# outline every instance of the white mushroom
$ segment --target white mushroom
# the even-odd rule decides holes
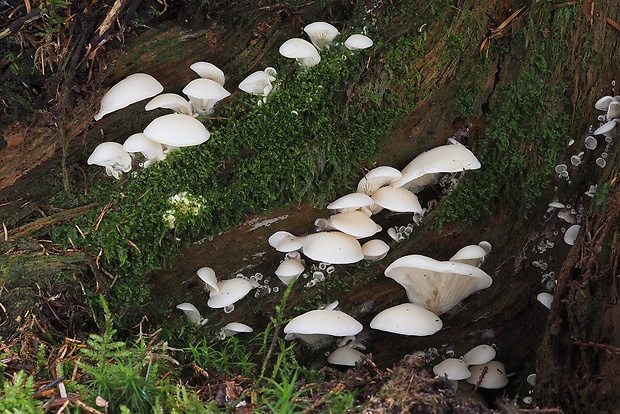
[[[285,57],[296,59],[299,64],[305,67],[310,67],[319,63],[321,59],[317,49],[308,41],[298,38],[292,38],[282,44],[279,49],[279,53]]]
[[[341,197],[326,206],[327,209],[336,210],[343,212],[354,210],[362,209],[366,207],[372,206],[375,202],[371,197],[367,195],[362,193],[357,192],[355,193],[351,193]]]
[[[364,258],[362,251],[361,246],[355,237],[338,231],[331,232],[321,232],[308,235],[303,238],[302,253],[311,259],[320,262],[335,264],[345,264],[356,263]]]
[[[371,170],[358,182],[357,189],[357,193],[363,193],[369,196],[372,196],[374,192],[380,188],[393,182],[403,177],[400,171],[390,166],[380,166]]]
[[[330,364],[348,366],[354,366],[361,361],[364,356],[364,354],[356,349],[348,346],[342,346],[331,352],[327,359]]]
[[[386,256],[390,249],[389,245],[382,240],[378,239],[374,239],[368,241],[362,245],[362,252],[365,260],[372,261],[377,261],[382,259]]]
[[[355,335],[359,333],[364,327],[355,319],[342,311],[326,308],[307,312],[292,319],[284,328],[284,332],[287,334],[286,339],[298,338],[309,344],[315,343],[319,341],[326,335],[341,337]]]
[[[202,123],[196,119],[190,116],[181,114],[167,114],[159,117],[150,122],[143,132],[149,139],[169,147],[177,147],[194,146],[199,145],[207,141],[210,137],[210,133]]]
[[[463,263],[478,267],[483,263],[487,253],[485,249],[478,245],[469,245],[462,248],[453,255],[449,260],[452,261]]]
[[[576,224],[569,227],[564,234],[564,242],[569,245],[574,245],[575,242],[578,236],[580,229],[581,225]]]
[[[421,214],[424,212],[416,195],[407,189],[402,187],[397,187],[385,186],[376,190],[371,197],[379,207],[395,212],[411,212]],[[371,210],[376,213],[376,208]]]
[[[275,275],[286,285],[290,284],[294,280],[300,276],[305,270],[305,266],[300,258],[292,258],[290,259],[283,260],[275,271]]]
[[[547,308],[550,309],[553,301],[553,296],[548,293],[544,292],[537,295],[537,300]]]
[[[131,170],[131,157],[129,153],[123,149],[123,147],[120,143],[112,142],[105,142],[98,145],[92,152],[87,161],[87,165],[97,165],[105,167],[107,175],[110,175],[117,179],[119,179],[123,172],[127,172]]]
[[[461,380],[468,378],[471,374],[468,369],[467,364],[463,360],[456,358],[447,358],[439,363],[433,366],[433,372],[438,376],[442,377],[446,377],[447,379],[456,381]]]
[[[237,322],[230,322],[221,328],[220,335],[222,339],[229,337],[234,336],[240,333],[246,333],[253,332],[253,328],[245,324]]]
[[[188,115],[192,115],[191,104],[186,99],[179,95],[174,93],[164,93],[153,97],[146,105],[144,109],[148,111],[160,108],[170,109],[177,113]]]
[[[209,291],[209,298],[207,305],[212,308],[223,308],[226,313],[232,312],[235,303],[243,298],[254,288],[258,286],[258,283],[252,280],[248,280],[243,278],[237,278],[221,281],[217,281],[215,273],[211,267],[202,267],[197,272],[198,275],[204,282]]]
[[[247,93],[260,96],[265,97],[272,91],[273,87],[272,83],[276,78],[265,71],[256,71],[246,77],[239,85],[239,89]]]
[[[207,62],[196,62],[190,65],[190,69],[197,73],[201,78],[208,79],[212,80],[218,83],[219,85],[224,86],[225,82],[225,76],[224,72],[215,65],[211,63]]]
[[[301,249],[303,244],[303,237],[299,237],[285,231],[277,231],[269,237],[268,241],[269,245],[278,251],[286,253],[292,252]]]
[[[187,303],[182,303],[176,306],[176,308],[182,310],[191,322],[197,325],[204,326],[208,321],[208,319],[202,317],[200,313],[196,307],[193,304],[185,302]]]
[[[431,335],[438,331],[442,328],[443,324],[440,318],[434,313],[416,304],[410,303],[406,303],[383,310],[375,316],[370,323],[370,328],[404,335],[425,336]]]
[[[354,34],[350,36],[345,40],[345,45],[349,50],[353,51],[365,49],[371,47],[373,43],[372,39],[364,35],[360,34]]]
[[[311,41],[318,51],[322,51],[324,49],[329,47],[335,38],[339,33],[338,29],[332,25],[328,23],[324,22],[314,22],[304,27],[303,31],[307,34]]]
[[[143,165],[144,168],[159,160],[165,159],[165,155],[164,150],[161,144],[150,139],[143,133],[136,133],[127,138],[123,144],[123,149],[129,153],[133,153],[140,152],[145,158]]]
[[[217,82],[210,79],[201,78],[190,81],[183,89],[183,93],[188,96],[194,112],[211,114],[213,111],[214,105],[221,100],[231,95],[224,87]]]
[[[153,97],[163,91],[163,86],[153,77],[145,73],[135,73],[122,80],[110,88],[106,94],[102,98],[99,112],[93,117],[97,122],[104,116],[110,113],[123,108],[147,98]]]
[[[400,258],[393,262],[385,271],[385,275],[393,279],[405,288],[409,300],[439,315],[445,313],[461,301],[475,292],[489,287],[492,283],[492,278],[478,267],[462,263],[450,261],[440,261],[421,255],[408,255]]]
[[[350,235],[358,239],[369,237],[381,231],[382,230],[381,226],[376,223],[365,213],[357,210],[334,214],[327,219],[318,218],[314,224],[322,230],[337,230]]]
[[[508,381],[504,365],[498,361],[491,361],[487,363],[479,365],[471,365],[469,368],[471,375],[466,381],[471,384],[479,384],[480,388],[493,389],[504,388],[507,385]]]
[[[440,173],[451,173],[480,168],[481,164],[472,152],[464,146],[456,145],[445,145],[433,148],[417,156],[401,171],[402,177],[390,184],[390,186],[407,188],[414,192],[418,192],[424,186],[434,182]]]
[[[484,364],[494,359],[496,355],[496,350],[491,346],[482,344],[473,348],[464,354],[462,358],[464,362],[468,365],[477,365]]]

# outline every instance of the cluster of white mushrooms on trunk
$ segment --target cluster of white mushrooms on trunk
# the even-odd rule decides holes
[[[606,95],[596,101],[594,105],[595,109],[602,112],[597,118],[598,127],[591,126],[583,141],[583,149],[570,157],[570,168],[575,169],[584,167],[584,162],[593,160],[597,167],[604,168],[607,164],[607,157],[614,140],[617,136],[620,122],[620,95]],[[564,243],[571,246],[575,244],[581,229],[581,215],[583,207],[582,200],[575,200],[580,204],[579,208],[560,202],[556,199],[548,204],[547,213],[554,214],[566,224],[560,227]],[[553,298],[550,293],[554,289],[556,282],[554,270],[547,271],[547,264],[541,260],[534,260],[531,265],[544,271],[541,281],[548,292],[543,292],[537,295],[536,299],[547,308],[551,309]],[[565,179],[570,183],[569,165],[562,163],[555,166],[555,172],[559,178]],[[591,184],[584,194],[587,198],[592,198],[596,195],[597,184]],[[546,240],[546,245],[538,248],[538,253],[543,253],[548,248],[552,248],[554,243]],[[602,139],[605,143],[604,148],[598,144]],[[615,81],[612,81],[612,94],[615,88]],[[572,146],[576,141],[571,139],[568,144]],[[587,157],[589,152],[592,157]]]

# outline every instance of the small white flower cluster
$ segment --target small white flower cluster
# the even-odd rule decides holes
[[[175,227],[177,219],[182,216],[190,214],[195,215],[199,212],[203,205],[203,201],[202,197],[191,194],[185,191],[183,191],[170,197],[169,202],[173,206],[163,213],[163,219],[171,229]]]

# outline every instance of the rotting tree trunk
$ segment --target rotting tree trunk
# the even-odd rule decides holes
[[[536,399],[546,406],[559,406],[570,412],[612,412],[618,399],[618,349],[620,345],[620,311],[617,306],[617,233],[620,203],[613,172],[604,176],[593,166],[574,179],[580,189],[591,183],[585,177],[594,176],[601,182],[611,182],[607,208],[584,212],[583,237],[570,251],[564,264],[562,256],[569,248],[558,246],[554,266],[561,270],[553,306],[538,355]],[[533,357],[543,334],[545,311],[533,298],[541,285],[524,259],[544,235],[552,234],[554,222],[535,233],[501,206],[497,207],[493,223],[479,223],[477,228],[464,230],[452,224],[440,235],[429,229],[400,250],[399,254],[420,253],[446,259],[459,247],[478,238],[492,239],[495,251],[484,268],[496,279],[487,296],[467,302],[470,313],[462,312],[446,317],[446,329],[433,339],[416,341],[374,333],[373,355],[388,366],[396,358],[416,349],[465,338],[462,343],[484,340],[492,333],[510,369],[520,378],[534,368]],[[495,89],[522,75],[521,63],[532,46],[522,39],[544,43],[546,38],[536,38],[518,17],[489,41],[505,43],[506,50],[490,57],[491,69],[478,79],[481,85],[474,112],[475,119],[462,120],[455,106],[459,86],[454,83],[455,74],[467,68],[467,58],[477,57],[478,44],[471,45],[466,56],[452,57],[445,66],[440,64],[448,33],[456,34],[467,29],[464,20],[453,19],[454,25],[444,29],[434,27],[428,60],[415,65],[424,76],[417,86],[426,91],[436,87],[439,92],[423,100],[392,137],[386,140],[379,162],[401,166],[422,149],[443,143],[460,125],[473,122],[472,143],[485,127],[485,117],[500,97],[494,96]],[[178,68],[197,60],[212,60],[238,74],[264,63],[260,60],[278,45],[278,40],[300,29],[298,18],[311,19],[312,14],[294,13],[282,7],[266,6],[250,15],[237,30],[227,34],[214,24],[201,31],[189,31],[176,25],[166,26],[162,32],[150,31],[131,41],[127,58],[112,63],[104,85],[109,85],[148,64],[161,82],[176,89],[186,80],[178,75]],[[593,122],[593,102],[608,92],[610,83],[618,74],[620,32],[609,21],[620,21],[616,0],[584,0],[570,22],[560,17],[574,2],[555,2],[553,15],[537,19],[537,24],[549,31],[567,28],[563,39],[571,52],[550,64],[549,71],[570,86],[566,91],[570,104],[572,138],[579,139]],[[196,267],[216,263],[223,274],[232,274],[239,267],[229,258],[250,256],[272,231],[250,230],[247,225],[191,251],[183,252],[183,263],[151,275],[154,304],[171,303],[188,297],[205,298],[194,282],[174,289],[179,280],[191,280]],[[1,152],[1,189],[12,185],[10,203],[17,210],[33,195],[28,188],[38,173],[43,177],[58,160],[58,148],[43,139],[46,135],[27,137],[28,133],[56,131],[50,114],[39,117],[29,128],[14,126],[3,131],[10,146]],[[123,114],[98,125],[106,137],[88,128],[100,93],[72,110],[73,118],[65,128],[69,142],[81,136],[89,138],[89,143],[73,144],[70,152],[76,165],[82,165],[86,152],[102,139],[123,139]],[[350,309],[371,299],[376,306],[399,300],[404,295],[400,287],[383,279],[381,264],[372,270],[378,277],[338,299]],[[461,4],[460,12],[492,16],[486,29],[495,29],[521,5],[490,1],[485,7]],[[190,36],[182,50],[166,50],[165,42],[172,37]],[[317,213],[303,205],[292,219],[312,221]],[[592,53],[609,53],[609,58],[594,66],[583,61]],[[28,227],[17,227],[26,217],[20,212],[8,220],[15,233]],[[525,3],[531,15],[540,16],[537,1]],[[617,148],[607,162],[617,166]],[[217,251],[207,258],[213,262],[205,263],[206,248]],[[38,165],[45,165],[30,176],[21,177]],[[50,195],[41,190],[39,203]],[[81,189],[80,173],[73,186]],[[164,60],[168,55],[177,58],[173,63]],[[238,242],[253,236],[253,242]],[[33,143],[45,143],[46,147],[36,147]],[[18,157],[29,155],[27,163]],[[419,26],[405,30],[424,30]],[[218,54],[226,49],[226,58]],[[398,351],[395,357],[387,351]]]

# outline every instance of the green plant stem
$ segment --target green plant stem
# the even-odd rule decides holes
[[[276,315],[269,324],[273,324],[274,328],[271,342],[268,350],[264,359],[263,364],[261,369],[260,378],[264,379],[266,370],[274,350],[277,344],[278,336],[283,322],[284,316],[284,309],[289,295],[292,289],[295,284],[296,280],[293,280],[287,287],[283,295],[280,305],[276,306]],[[274,371],[272,372],[272,376],[278,371],[274,368]],[[266,332],[269,330],[267,328]]]

